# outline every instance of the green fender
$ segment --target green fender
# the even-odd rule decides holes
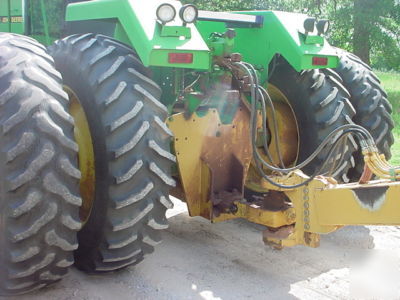
[[[145,66],[159,66],[187,68],[193,69],[206,70],[210,69],[211,61],[210,50],[198,31],[193,24],[189,24],[185,27],[177,14],[174,21],[163,26],[157,21],[156,12],[157,8],[163,3],[169,3],[174,6],[178,15],[179,9],[183,6],[179,1],[171,0],[95,0],[93,1],[83,2],[71,4],[67,7],[66,21],[71,23],[81,21],[87,22],[90,21],[103,20],[114,26],[113,29],[113,37],[129,45],[134,48]],[[170,52],[179,53],[193,53],[193,63],[187,64],[176,64],[168,62],[168,56]],[[85,22],[80,25],[84,26]]]
[[[179,0],[95,0],[68,5],[66,19],[70,23],[78,23],[85,28],[84,24],[93,21],[103,21],[113,26],[110,35],[134,48],[145,66],[172,67],[202,70],[210,70],[215,49],[209,49],[207,42],[211,32],[223,32],[227,29],[225,23],[210,21],[199,21],[196,25],[190,24],[184,26],[178,15],[172,23],[163,25],[158,22],[156,16],[156,9],[163,3],[169,3],[175,7],[178,13],[182,5]],[[263,15],[264,23],[261,27],[249,27],[235,28],[237,35],[234,42],[234,51],[243,54],[243,60],[252,64],[260,71],[262,81],[267,79],[268,73],[268,65],[276,54],[281,54],[298,72],[305,69],[326,68],[333,68],[337,66],[338,60],[335,49],[321,36],[316,33],[305,34],[303,24],[307,16],[302,14],[270,11],[253,11],[249,12],[237,12],[241,14]],[[179,53],[193,53],[193,62],[188,64],[169,63],[168,58],[170,52]],[[313,65],[313,57],[322,57],[327,58],[327,62],[324,66]],[[92,32],[89,28],[87,32]]]
[[[240,14],[262,15],[264,18],[264,23],[262,27],[258,28],[235,28],[237,35],[235,39],[234,51],[242,54],[243,60],[252,64],[260,71],[262,80],[266,80],[268,71],[268,65],[276,54],[282,55],[295,70],[299,71],[307,69],[326,68],[335,68],[338,64],[338,57],[335,49],[328,43],[324,37],[320,36],[316,32],[306,35],[304,31],[304,21],[308,16],[301,14],[272,11],[251,11],[247,12],[236,12]],[[213,32],[223,32],[227,29],[224,23],[216,23],[208,21],[202,21],[197,23],[197,27],[205,40]],[[328,60],[326,65],[322,66],[313,65],[313,57],[326,57]]]

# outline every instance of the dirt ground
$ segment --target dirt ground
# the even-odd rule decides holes
[[[400,227],[347,227],[322,238],[320,248],[314,249],[303,247],[288,248],[278,252],[263,245],[258,226],[242,220],[235,220],[218,224],[211,224],[200,218],[188,218],[185,206],[177,199],[174,210],[169,211],[170,228],[164,233],[164,242],[157,247],[156,252],[139,265],[119,272],[100,276],[88,276],[73,268],[64,280],[52,286],[29,295],[19,297],[14,299],[66,299],[183,299],[349,299],[355,297],[350,295],[351,280],[356,258],[364,265],[368,253],[384,253],[383,257],[390,257],[394,259],[384,265],[385,272],[389,269],[396,271],[400,269],[398,263],[400,256]],[[369,280],[376,282],[374,277],[364,278],[361,284],[370,297]],[[391,282],[384,282],[390,289],[397,288]],[[368,272],[374,270],[372,266],[363,269],[362,273]]]

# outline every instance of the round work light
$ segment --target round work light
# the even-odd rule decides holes
[[[318,34],[326,34],[328,32],[330,28],[330,24],[329,20],[327,20],[323,19],[323,20],[318,21],[317,26]]]
[[[176,15],[176,11],[174,7],[170,4],[166,3],[165,4],[161,4],[158,8],[156,13],[159,21],[164,24],[170,22],[174,20]]]
[[[189,4],[188,5],[184,5],[180,10],[179,15],[183,22],[188,24],[196,22],[196,21],[198,17],[198,10],[196,6]]]
[[[312,17],[308,17],[310,18],[305,19],[304,24],[304,28],[306,32],[314,32],[316,23],[316,19]]]

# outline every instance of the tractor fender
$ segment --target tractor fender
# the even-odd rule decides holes
[[[242,54],[243,60],[255,66],[260,72],[260,77],[263,82],[268,79],[268,68],[270,63],[276,55],[283,56],[286,60],[295,70],[299,71],[307,69],[328,68],[335,68],[338,64],[338,57],[335,49],[329,44],[324,36],[318,34],[317,30],[310,33],[306,33],[304,27],[304,22],[309,16],[302,14],[273,11],[248,11],[235,13],[242,14],[256,15],[263,20],[263,25],[256,28],[252,27],[240,26],[234,28],[236,32],[234,51]],[[217,23],[209,21],[202,21],[197,23],[197,27],[205,40],[214,32],[224,32],[229,24]],[[322,65],[313,64],[313,57],[321,57],[327,59],[326,64]]]
[[[153,0],[149,1],[137,0],[95,0],[83,2],[69,4],[66,11],[67,30],[68,34],[82,33],[100,33],[114,38],[132,47],[136,52],[145,66],[185,67],[193,69],[208,70],[211,64],[210,50],[193,23],[184,25],[178,13],[182,5],[179,1],[167,0]],[[164,3],[168,3],[174,6],[177,13],[175,20],[163,26],[157,19],[156,12],[158,7]],[[170,52],[179,53],[183,53],[188,52],[193,53],[193,62],[184,65],[171,63],[167,60]]]
[[[312,33],[306,34],[304,27],[304,22],[308,17],[307,15],[294,13],[271,11],[256,13],[264,16],[264,24],[261,29],[246,33],[244,29],[237,29],[237,38],[235,42],[238,52],[242,53],[244,60],[248,61],[254,65],[259,65],[264,67],[265,71],[263,75],[267,77],[268,66],[274,57],[279,54],[284,57],[289,64],[297,71],[309,69],[328,68],[335,68],[339,61],[336,50],[329,44],[324,36],[319,36],[316,30]],[[313,57],[319,57],[326,58],[326,64],[318,65],[313,62]]]

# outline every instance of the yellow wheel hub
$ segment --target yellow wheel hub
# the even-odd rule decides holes
[[[78,156],[79,160],[79,166],[81,173],[80,188],[80,192],[83,202],[80,212],[80,218],[83,223],[86,223],[89,217],[93,205],[95,189],[95,163],[93,145],[92,139],[86,115],[77,96],[70,87],[64,86],[64,90],[68,93],[70,101],[70,113],[73,117],[75,122],[74,133],[75,139],[79,147],[79,152]]]

